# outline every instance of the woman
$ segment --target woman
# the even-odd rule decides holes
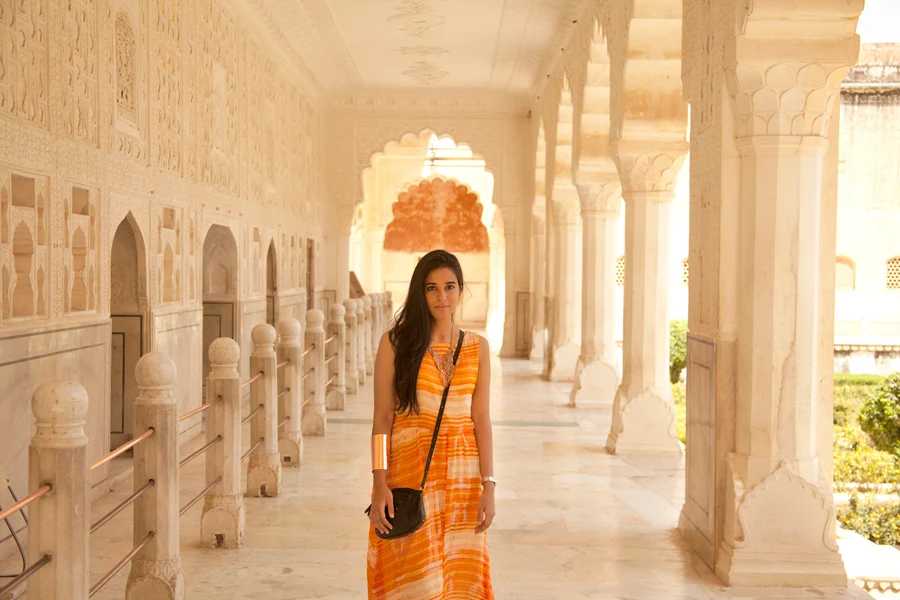
[[[381,338],[375,361],[375,401],[372,443],[373,487],[367,565],[369,600],[443,600],[453,598],[493,600],[486,535],[495,513],[491,423],[489,416],[490,355],[487,342],[477,334],[465,332],[455,368],[452,364],[460,332],[452,320],[465,283],[457,257],[441,249],[426,254],[418,263],[411,278],[408,296],[390,331]],[[426,523],[412,534],[394,539],[379,539],[375,531],[388,532],[392,526],[385,515],[393,517],[392,488],[420,487],[445,386],[452,379],[424,491]]]

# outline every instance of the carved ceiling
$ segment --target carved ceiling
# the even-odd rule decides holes
[[[511,102],[530,102],[539,81],[549,72],[572,25],[587,4],[586,0],[242,0],[243,7],[248,16],[275,34],[270,40],[290,60],[332,99],[352,97],[361,93],[371,96],[388,95],[413,90],[426,93],[467,92],[504,97]]]

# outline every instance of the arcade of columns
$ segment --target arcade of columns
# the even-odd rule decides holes
[[[683,5],[657,0],[603,3],[581,19],[533,113],[538,137],[532,250],[536,337],[544,340],[545,377],[559,381],[572,380],[571,405],[587,400],[613,403],[613,423],[606,442],[609,452],[682,452],[676,436],[676,413],[668,382],[668,278],[669,213],[676,178],[690,150],[690,289],[687,389],[686,498],[679,526],[700,557],[729,585],[844,586],[847,578],[837,547],[832,485],[832,383],[837,156],[840,83],[859,55],[856,21],[863,8],[863,0],[684,0]],[[625,251],[623,357],[621,380],[615,367],[615,223],[622,200],[625,207]]]

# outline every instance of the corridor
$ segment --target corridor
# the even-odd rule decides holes
[[[722,588],[705,567],[692,559],[686,544],[675,529],[684,491],[683,462],[650,457],[630,460],[608,454],[604,448],[612,408],[567,408],[569,385],[541,380],[539,363],[494,358],[492,400],[499,510],[490,534],[493,577],[497,600],[595,599],[600,600],[669,600],[817,598],[836,599],[869,597],[854,587],[841,591]],[[370,378],[357,396],[349,396],[345,412],[330,412],[327,437],[305,439],[305,462],[301,470],[283,470],[285,495],[279,498],[246,498],[246,539],[241,550],[206,550],[199,548],[200,503],[181,519],[181,545],[186,597],[192,600],[301,600],[308,599],[355,600],[365,598],[366,507],[370,482],[368,450],[373,386]],[[91,581],[97,581],[132,545],[130,509],[91,537]],[[195,460],[181,471],[181,500],[185,502],[202,489],[203,460]],[[132,493],[132,482],[128,480],[93,506],[95,520]],[[95,598],[99,600],[121,600],[128,571],[126,567]],[[182,451],[182,457],[202,443],[195,438]]]

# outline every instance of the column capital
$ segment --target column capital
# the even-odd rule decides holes
[[[859,54],[859,38],[855,32],[857,19],[863,7],[863,0],[839,1],[803,0],[787,3],[776,0],[757,0],[751,10],[741,15],[738,35],[724,46],[725,81],[733,102],[736,127],[735,138],[741,138],[753,135],[816,136],[826,137],[833,104],[839,96],[841,83],[848,70],[857,62]],[[792,24],[804,31],[804,39],[786,38],[784,32],[790,30]]]
[[[622,195],[622,190],[620,181],[616,178],[605,182],[582,183],[576,184],[580,203],[582,216],[587,214],[598,213],[602,215],[618,216]]]
[[[689,143],[683,139],[618,139],[612,142],[612,154],[618,168],[624,196],[633,192],[674,191],[676,179],[689,150]]]

